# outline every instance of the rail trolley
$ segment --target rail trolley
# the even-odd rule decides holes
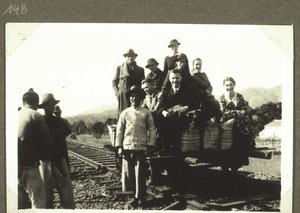
[[[222,126],[219,124],[211,122],[212,123],[207,122],[202,132],[199,128],[197,128],[193,119],[192,118],[189,127],[182,133],[182,137],[180,139],[180,146],[181,152],[174,154],[155,154],[147,155],[146,160],[146,167],[147,185],[163,184],[169,180],[174,173],[172,172],[172,168],[176,167],[177,171],[189,164],[184,160],[191,157],[196,162],[198,167],[220,167],[225,172],[235,173],[242,167],[249,164],[248,157],[267,159],[271,159],[273,154],[274,149],[266,147],[262,147],[258,148],[254,146],[250,148],[235,148],[234,143],[239,143],[242,141],[237,141],[234,137],[233,125]],[[108,125],[112,146],[115,147],[115,137],[116,125]],[[194,118],[195,116],[189,114],[189,117]]]

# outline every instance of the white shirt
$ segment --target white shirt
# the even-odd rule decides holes
[[[179,90],[180,88],[180,86],[177,88],[176,88],[172,86],[172,88],[174,92],[175,95]]]

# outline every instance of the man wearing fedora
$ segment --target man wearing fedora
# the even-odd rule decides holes
[[[176,39],[174,39],[170,41],[168,47],[169,48],[171,49],[171,53],[170,55],[165,57],[164,63],[164,67],[163,71],[165,76],[166,76],[164,83],[163,89],[165,89],[165,84],[169,81],[168,76],[168,72],[176,67],[176,61],[179,55],[180,57],[181,55],[181,59],[186,61],[186,65],[180,69],[184,69],[188,72],[189,72],[188,59],[186,55],[177,51],[179,50],[179,46],[181,43]]]
[[[139,55],[135,53],[133,49],[128,49],[123,55],[125,58],[125,63],[117,67],[115,75],[112,81],[112,86],[114,90],[116,96],[118,100],[118,118],[122,111],[130,106],[130,102],[128,98],[127,94],[130,88],[134,85],[140,87],[141,85],[141,81],[145,78],[144,69],[141,67],[137,65],[135,59]]]
[[[136,86],[132,86],[127,94],[130,100],[131,106],[123,111],[122,112],[118,121],[116,133],[116,146],[118,149],[118,154],[123,156],[122,169],[122,191],[134,191],[134,198],[130,204],[134,207],[142,205],[146,195],[145,156],[146,151],[153,152],[155,145],[155,125],[150,111],[142,107],[141,106],[141,102],[144,98],[145,94],[143,90]]]
[[[63,169],[65,175],[63,176],[54,169],[51,169],[51,162],[49,162],[49,159],[46,155],[43,160],[41,166],[41,170],[44,176],[46,190],[48,198],[48,208],[53,208],[53,178],[55,178],[55,181],[61,202],[63,208],[68,209],[74,209],[75,205],[73,192],[68,163],[68,155],[66,138],[71,132],[71,131],[65,120],[60,117],[60,109],[57,109],[55,113],[59,116],[54,116],[55,107],[60,101],[55,99],[52,93],[48,93],[43,95],[42,102],[38,107],[44,109],[45,113],[44,118],[49,130],[53,137],[55,143],[58,149],[59,154],[64,157],[61,162]]]
[[[154,58],[150,58],[149,60],[148,58],[147,65],[144,67],[148,68],[151,72],[147,75],[146,79],[151,79],[153,82],[155,89],[160,90],[161,90],[162,86],[164,82],[165,76],[162,71],[158,68],[158,64],[159,64]]]
[[[46,149],[50,159],[58,170],[62,173],[62,168],[60,164],[62,158],[58,152],[51,135],[48,129],[45,121],[43,117],[37,110],[40,96],[31,89],[22,96],[23,106],[18,112],[18,188],[26,192],[31,201],[31,208],[47,208],[47,202],[46,191],[43,182],[43,177],[39,170],[40,161],[45,154],[45,149]],[[27,202],[21,199],[27,199],[26,196],[21,197],[19,193],[18,209],[27,208],[29,207],[22,205]]]

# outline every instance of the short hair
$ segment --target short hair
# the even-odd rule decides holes
[[[25,103],[32,105],[33,104],[39,103],[39,97],[37,93],[35,92],[34,91],[31,87],[26,93],[25,92],[22,98],[24,104]]]
[[[223,84],[224,86],[226,81],[231,81],[235,86],[236,84],[235,80],[231,77],[227,77],[223,80]]]
[[[171,73],[176,74],[180,74],[180,76],[182,76],[178,68],[174,68],[176,69],[170,70],[170,75]]]
[[[192,64],[194,64],[195,61],[201,61],[202,64],[202,60],[199,58],[197,58],[193,60]]]
[[[149,78],[145,78],[147,79],[143,79],[141,83],[141,84],[150,83],[148,84],[153,84],[154,82],[154,80]]]

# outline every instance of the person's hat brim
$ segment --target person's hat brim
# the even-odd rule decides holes
[[[152,66],[153,65],[158,65],[160,63],[151,63],[153,64],[148,64],[144,67],[148,68]]]
[[[174,42],[174,43],[168,45],[169,49],[170,48],[176,44],[180,45],[182,43],[178,42]]]
[[[48,101],[40,104],[39,103],[38,108],[44,108],[50,106],[54,106],[60,102],[60,100],[51,100],[53,101]]]

